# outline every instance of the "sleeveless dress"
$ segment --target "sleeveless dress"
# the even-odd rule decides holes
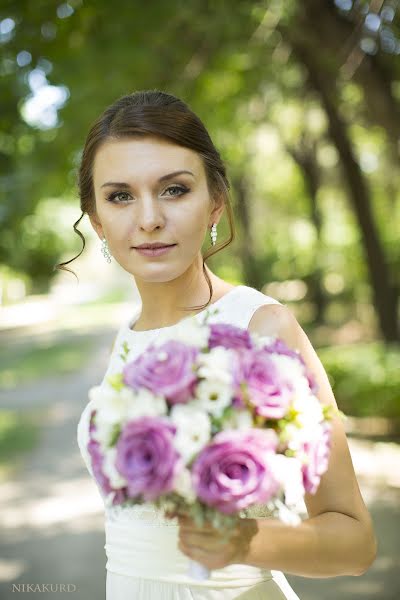
[[[229,600],[233,599],[250,600],[300,600],[282,573],[236,563],[213,571],[211,577],[205,581],[193,580],[187,576],[189,560],[178,548],[178,519],[164,519],[163,514],[149,504],[125,507],[119,506],[108,506],[104,503],[105,513],[106,589],[106,600]],[[206,311],[212,310],[208,323],[226,322],[246,329],[257,307],[267,304],[280,304],[278,301],[249,286],[240,285],[233,288],[218,300],[196,314],[180,320],[201,319]],[[121,346],[125,340],[131,348],[127,360],[132,360],[152,342],[160,331],[173,334],[174,325],[157,329],[137,331],[131,329],[140,315],[141,308],[139,305],[133,319],[123,323],[118,332],[105,375],[100,385],[106,385],[106,377],[122,370]],[[77,431],[78,444],[84,461],[90,475],[94,478],[86,445],[88,441],[91,401],[84,408],[79,421]],[[248,518],[269,518],[268,511],[265,506],[259,505],[246,510]],[[105,500],[100,488],[97,486],[101,496]]]

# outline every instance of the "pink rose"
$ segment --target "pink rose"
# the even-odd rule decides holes
[[[211,324],[210,326],[209,347],[210,349],[216,346],[221,346],[228,349],[245,348],[251,348],[253,345],[248,330],[240,328],[239,327],[224,323],[220,323],[218,324]]]
[[[267,502],[278,490],[280,486],[273,475],[273,468],[269,464],[269,457],[274,457],[278,441],[277,436],[273,430],[259,430],[255,429],[247,431],[224,431],[217,434],[210,444],[201,451],[193,463],[192,470],[193,485],[199,498],[206,504],[215,508],[225,514],[232,514],[254,504]]]
[[[132,362],[127,364],[123,370],[124,383],[135,389],[143,387],[158,395],[164,396],[171,404],[185,403],[192,397],[197,378],[193,369],[198,353],[197,349],[179,341],[171,340],[157,347],[150,347]]]
[[[142,496],[148,502],[173,489],[175,476],[181,465],[180,457],[174,446],[173,440],[176,430],[175,426],[164,417],[142,417],[128,422],[124,427],[121,433],[116,446],[117,455],[115,464],[118,471],[128,482],[127,489],[130,497]]]
[[[290,381],[290,373],[284,373],[274,362],[267,351],[262,350],[241,350],[239,357],[239,368],[235,369],[235,375],[234,375],[236,386],[239,387],[241,382],[245,382],[249,398],[251,404],[255,406],[255,413],[270,419],[280,419],[285,415],[292,397],[293,387]],[[236,394],[236,406],[238,402],[237,397],[242,398],[241,391]]]
[[[288,347],[286,343],[280,338],[276,338],[272,343],[267,344],[262,348],[267,351],[267,352],[284,355],[298,360],[302,365],[304,374],[308,382],[310,390],[314,394],[316,394],[318,390],[318,386],[316,382],[313,374],[309,371],[303,358],[299,352]]]
[[[323,422],[320,429],[321,434],[320,436],[306,442],[303,446],[303,450],[307,456],[307,464],[304,464],[302,468],[304,489],[313,495],[317,491],[322,475],[326,472],[328,468],[331,444],[331,423]]]

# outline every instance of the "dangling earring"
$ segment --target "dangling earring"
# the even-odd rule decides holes
[[[107,261],[109,263],[111,263],[111,255],[108,246],[106,238],[104,237],[102,240],[102,244],[101,251],[104,257]]]
[[[213,247],[216,243],[217,237],[217,224],[215,223],[213,223],[210,233],[211,240]]]

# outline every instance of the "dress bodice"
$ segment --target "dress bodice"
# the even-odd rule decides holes
[[[249,286],[241,285],[234,288],[204,310],[190,317],[186,317],[174,325],[157,329],[135,331],[130,329],[140,315],[140,305],[136,311],[134,317],[123,323],[118,332],[104,377],[100,385],[108,385],[106,381],[108,376],[121,371],[124,364],[121,355],[123,342],[127,342],[129,349],[128,360],[132,360],[157,338],[160,332],[172,334],[175,327],[190,319],[204,319],[206,311],[209,313],[208,322],[213,323],[223,322],[247,329],[252,316],[258,307],[267,304],[282,304],[276,300]],[[105,505],[106,547],[108,558],[107,568],[125,575],[130,575],[130,567],[132,560],[127,561],[124,557],[131,556],[137,549],[127,548],[128,532],[132,528],[131,540],[138,538],[138,528],[140,531],[140,538],[143,539],[143,528],[156,526],[164,528],[164,538],[174,537],[176,541],[178,523],[176,519],[165,519],[162,513],[149,503],[135,506],[109,506],[106,502],[99,486],[97,486]],[[78,444],[87,469],[93,478],[93,473],[87,448],[89,433],[89,420],[92,402],[88,402],[82,413],[78,425]],[[257,518],[268,517],[268,509],[264,506],[259,505],[246,510],[247,517]],[[175,566],[183,556],[175,547],[176,553],[174,560]],[[215,583],[218,579],[218,572],[229,572],[229,567],[216,571]],[[113,548],[120,547],[124,545],[123,551],[114,552]],[[246,573],[252,573],[253,567],[246,567]],[[221,584],[227,580],[222,575]],[[139,551],[143,554],[143,548]]]

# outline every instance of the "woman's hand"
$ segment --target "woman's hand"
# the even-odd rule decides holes
[[[230,564],[238,564],[243,563],[249,548],[251,540],[258,530],[257,521],[254,519],[239,519],[234,527],[225,532],[217,531],[209,522],[205,523],[203,527],[198,527],[193,520],[186,516],[178,516],[180,528],[179,533],[179,542],[178,546],[180,551],[192,559],[204,565],[210,570],[222,568]]]

